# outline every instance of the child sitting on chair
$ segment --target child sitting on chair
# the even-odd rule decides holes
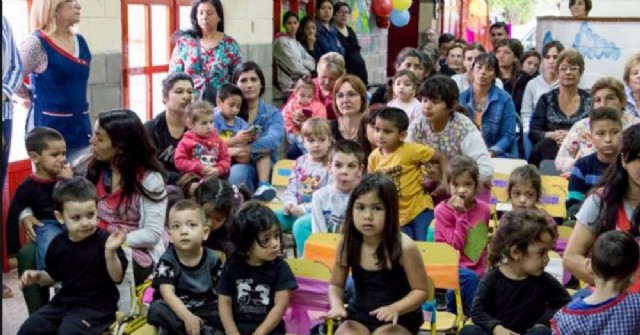
[[[217,306],[217,298],[215,291],[222,265],[221,261],[214,251],[203,246],[203,242],[207,239],[209,228],[206,224],[205,214],[201,207],[193,201],[184,199],[177,202],[170,210],[168,220],[168,228],[172,244],[162,256],[159,261],[154,273],[152,285],[156,290],[154,297],[154,302],[150,305],[147,318],[150,324],[159,326],[159,334],[213,334],[213,330],[218,319]]]
[[[119,295],[116,285],[122,281],[128,262],[120,246],[126,241],[126,233],[118,231],[111,234],[97,227],[97,199],[95,186],[84,178],[77,177],[58,182],[53,191],[55,218],[66,227],[66,231],[58,235],[51,241],[45,257],[46,263],[46,270],[27,270],[22,274],[21,281],[22,286],[34,284],[49,286],[57,282],[62,282],[62,288],[53,298],[50,303],[40,308],[26,320],[19,330],[18,335],[47,334],[102,334],[114,322]]]

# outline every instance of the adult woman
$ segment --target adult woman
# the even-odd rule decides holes
[[[145,127],[149,132],[152,141],[157,149],[157,157],[163,165],[168,177],[167,184],[172,185],[176,185],[180,177],[180,173],[175,166],[174,161],[174,152],[186,129],[183,115],[186,106],[191,103],[194,91],[192,78],[187,74],[180,72],[175,72],[169,74],[162,82],[162,93],[163,99],[166,109],[152,120],[145,123]]]
[[[255,133],[240,131],[236,135],[238,145],[233,148],[229,148],[229,152],[235,161],[241,161],[247,163],[236,163],[232,165],[229,175],[229,183],[237,186],[244,185],[251,191],[256,190],[255,197],[260,195],[266,188],[270,187],[269,182],[270,175],[268,166],[266,171],[257,170],[255,162],[263,155],[270,155],[272,163],[278,160],[278,149],[285,133],[283,117],[278,109],[265,103],[261,98],[265,91],[265,77],[259,66],[253,62],[240,63],[233,74],[233,83],[239,87],[243,93],[243,103],[239,116],[247,121],[250,125],[259,130]],[[255,184],[259,186],[257,190]]]
[[[487,53],[483,45],[479,43],[473,43],[465,46],[463,50],[463,62],[464,72],[455,75],[450,78],[456,83],[459,93],[469,88],[471,84],[472,80],[472,70],[471,70],[473,63],[478,55]],[[498,80],[495,83],[498,88],[503,88],[502,81]]]
[[[193,77],[195,92],[195,99],[203,98],[215,105],[215,91],[223,84],[230,82],[233,70],[241,61],[239,46],[236,40],[224,33],[224,15],[221,0],[197,0],[193,2],[190,16],[192,28],[188,30],[177,32],[176,42],[170,62],[169,72],[184,72]]]
[[[301,43],[296,40],[296,35],[299,29],[299,21],[296,13],[289,11],[284,14],[283,19],[286,33],[277,33],[273,43],[273,56],[276,67],[276,82],[275,98],[285,100],[296,80],[304,76],[310,75],[315,69],[315,60],[305,49]]]
[[[559,87],[541,96],[531,120],[529,136],[533,145],[533,150],[528,162],[538,166],[543,159],[555,159],[560,145],[573,124],[587,116],[592,106],[591,95],[578,87],[581,77],[584,72],[584,60],[581,54],[574,50],[564,50],[559,56],[556,66],[559,77]]]
[[[334,86],[337,79],[344,75],[345,71],[345,62],[343,56],[335,52],[329,52],[321,57],[317,65],[318,77],[313,80],[315,87],[315,91],[313,99],[320,102],[325,106],[327,113],[327,119],[331,120],[336,118],[336,113],[334,112],[333,97]],[[303,122],[305,118],[302,113],[298,113],[293,116],[299,122]]]
[[[87,98],[87,87],[90,70],[91,53],[85,40],[81,35],[73,32],[72,27],[79,22],[81,7],[77,1],[51,0],[35,0],[31,12],[31,27],[34,32],[21,44],[20,53],[24,68],[24,74],[30,77],[30,89],[23,87],[17,90],[16,94],[31,100],[27,123],[27,131],[39,126],[46,126],[58,130],[64,137],[66,144],[68,161],[72,160],[88,147],[91,129]]]
[[[330,127],[335,141],[346,139],[356,140],[361,119],[363,114],[367,108],[368,104],[368,99],[365,85],[358,77],[351,75],[345,75],[337,80],[333,92],[333,102],[337,118],[330,121]]]
[[[627,104],[626,109],[628,113],[636,117],[640,117],[640,53],[636,53],[626,62],[623,78],[626,85]]]
[[[423,64],[423,57],[420,51],[414,48],[404,47],[397,55],[394,63],[395,67],[395,71],[398,71],[406,69],[412,71],[419,79],[420,82],[424,76],[424,72],[420,75],[421,67],[422,62]],[[371,100],[371,104],[378,103],[386,103],[385,99],[385,95],[387,88],[386,84],[377,89],[372,96]]]
[[[570,175],[574,164],[576,160],[587,155],[594,153],[595,149],[591,142],[590,119],[587,117],[576,122],[568,132],[561,145],[555,160],[556,168],[562,175]],[[640,119],[636,118],[625,112],[626,98],[623,83],[612,77],[604,77],[595,82],[591,90],[591,94],[593,103],[593,109],[604,107],[610,107],[619,111],[622,121],[624,129],[640,122]]]
[[[440,73],[444,75],[451,76],[464,72],[463,59],[463,52],[465,45],[458,43],[454,43],[446,52],[445,64],[441,66]]]
[[[558,86],[557,60],[560,53],[565,50],[562,43],[554,40],[545,44],[542,50],[542,73],[528,82],[525,89],[522,101],[520,113],[523,125],[524,139],[524,149],[525,153],[523,158],[528,159],[533,146],[529,138],[530,120],[536,105],[542,95],[548,92],[552,89]]]
[[[368,75],[365,62],[360,52],[361,48],[358,41],[355,31],[351,27],[347,26],[348,20],[351,14],[351,9],[349,5],[344,2],[336,2],[334,5],[334,16],[333,21],[338,33],[339,40],[345,51],[344,55],[345,59],[347,73],[355,75],[359,77],[366,86],[368,83]]]
[[[345,49],[340,43],[337,29],[330,24],[333,17],[333,5],[332,0],[320,0],[316,2],[316,22],[317,26],[316,39],[316,49],[315,54],[317,62],[321,56],[329,52],[336,52],[340,54],[344,57],[345,53]]]
[[[498,66],[496,58],[491,54],[484,54],[477,56],[471,68],[473,75],[472,86],[460,94],[460,103],[469,110],[469,115],[481,132],[492,157],[517,158],[516,135],[515,131],[516,125],[516,115],[513,101],[507,92],[497,87],[495,83],[498,73]]]
[[[592,8],[592,1],[590,0],[570,0],[569,3],[569,7],[571,14],[574,18],[586,18],[591,10]]]
[[[500,78],[503,83],[504,88],[511,96],[515,105],[516,111],[520,115],[521,106],[525,88],[527,84],[532,77],[520,69],[519,60],[523,53],[523,47],[519,40],[510,38],[497,42],[496,57],[498,59]]]
[[[317,26],[315,21],[312,17],[306,16],[301,19],[297,33],[296,38],[301,44],[309,55],[311,55],[314,59],[314,61],[319,59],[321,55],[317,55],[316,40]]]
[[[593,192],[588,195],[576,216],[577,221],[564,253],[563,258],[563,267],[581,280],[589,284],[594,285],[594,276],[592,272],[586,270],[585,261],[598,236],[607,231],[615,229],[627,232],[638,239],[640,235],[640,125],[634,125],[625,130],[620,150],[615,162],[608,168]],[[640,277],[637,277],[628,289],[630,293],[640,293]]]

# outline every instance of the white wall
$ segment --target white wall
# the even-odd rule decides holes
[[[592,0],[592,9],[588,17],[640,17],[640,0]],[[570,16],[569,4],[569,0],[561,0],[560,9],[560,16]]]
[[[225,14],[225,32],[236,39],[240,45],[272,44],[273,36],[273,14],[274,6],[273,1],[259,0],[222,0]]]
[[[82,6],[81,13],[81,19],[77,29],[86,39],[90,46],[92,54],[122,52],[122,32],[121,9],[121,0],[87,0],[79,2]]]

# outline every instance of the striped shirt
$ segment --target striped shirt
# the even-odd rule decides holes
[[[22,83],[23,75],[22,63],[13,36],[11,28],[7,20],[3,15],[2,20],[2,92],[7,100],[2,105],[2,121],[12,119],[12,114],[13,106],[11,102],[11,97],[15,89]]]

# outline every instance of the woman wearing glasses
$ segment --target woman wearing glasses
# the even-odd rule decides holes
[[[531,120],[529,136],[533,145],[533,150],[528,162],[537,166],[544,160],[555,159],[560,145],[563,141],[569,129],[578,121],[587,116],[592,106],[591,95],[578,87],[585,65],[583,57],[578,51],[569,49],[560,53],[556,64],[558,73],[559,87],[541,96],[537,104]]]
[[[365,85],[359,78],[353,75],[346,75],[339,78],[335,83],[333,94],[333,103],[335,107],[336,119],[329,122],[334,140],[336,141],[346,139],[357,140],[359,126],[363,115],[368,105],[368,99]]]

